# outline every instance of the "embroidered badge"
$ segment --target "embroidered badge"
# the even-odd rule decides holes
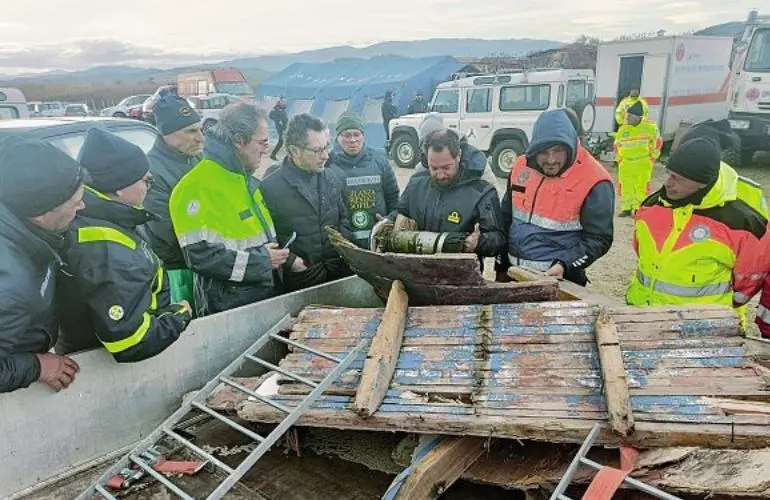
[[[456,211],[452,211],[447,218],[448,221],[455,224],[460,224],[461,218],[460,213]]]
[[[115,321],[117,321],[121,320],[124,316],[124,310],[121,306],[117,305],[114,305],[109,308],[108,314],[111,319]]]
[[[179,116],[181,116],[186,117],[191,115],[192,111],[190,107],[184,106],[179,108],[178,112]]]
[[[199,211],[200,207],[200,203],[199,200],[192,200],[188,203],[187,210],[187,214],[191,216],[192,216],[196,215]]]
[[[690,234],[690,238],[692,241],[697,243],[705,241],[709,239],[711,235],[711,231],[707,226],[703,225],[698,225],[691,230]]]
[[[355,211],[352,216],[352,223],[355,228],[360,229],[368,227],[370,219],[368,212],[362,211]]]
[[[518,176],[517,180],[517,184],[522,185],[524,185],[527,181],[530,175],[530,170],[528,169],[523,169]]]

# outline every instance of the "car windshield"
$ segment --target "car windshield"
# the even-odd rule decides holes
[[[215,84],[216,91],[220,93],[224,93],[236,95],[249,95],[254,92],[246,82],[220,82]]]
[[[763,29],[755,32],[746,58],[745,67],[745,71],[756,72],[770,72],[770,29]]]

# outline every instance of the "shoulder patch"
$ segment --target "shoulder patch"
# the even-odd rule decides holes
[[[114,305],[109,308],[108,313],[109,317],[114,321],[118,321],[122,319],[125,313],[123,308],[119,305]]]
[[[187,213],[190,217],[191,216],[197,215],[200,209],[200,201],[196,199],[197,200],[192,200],[188,203],[187,208]]]
[[[447,218],[448,222],[450,222],[456,224],[460,224],[461,220],[461,216],[458,211],[454,211],[449,214]]]

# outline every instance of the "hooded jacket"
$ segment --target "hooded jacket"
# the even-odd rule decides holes
[[[283,268],[284,285],[287,290],[299,290],[351,275],[349,268],[332,245],[325,230],[326,225],[336,229],[347,238],[351,238],[351,228],[343,193],[342,182],[337,174],[326,168],[316,173],[305,172],[296,167],[288,155],[279,167],[271,172],[263,182],[265,201],[275,219],[275,226],[279,243],[285,244],[294,232],[298,236],[290,246],[291,254]],[[304,271],[292,272],[291,268],[297,257],[302,259],[307,267]]]
[[[180,304],[171,304],[167,276],[162,264],[140,233],[139,227],[151,219],[151,215],[143,209],[113,201],[92,188],[87,188],[84,198],[86,208],[79,212],[68,233],[69,245],[64,255],[66,264],[62,271],[58,285],[62,333],[57,350],[64,354],[90,348],[102,343],[118,362],[137,362],[159,354],[176,340],[191,320],[191,316]]]
[[[26,224],[9,211],[4,205],[0,203],[0,393],[8,392],[27,387],[40,378],[40,365],[35,353],[47,353],[57,340],[58,328],[54,299],[56,273],[61,261],[55,250],[45,241],[28,228]]]
[[[420,231],[472,233],[477,222],[480,227],[480,236],[476,251],[480,257],[494,257],[505,247],[505,236],[498,195],[494,186],[481,179],[488,162],[484,153],[466,143],[461,145],[460,170],[454,182],[447,186],[441,186],[434,181],[427,170],[414,174],[411,178],[399,201],[397,211],[404,216],[415,220]]]
[[[204,157],[191,171],[182,178],[173,190],[169,202],[169,209],[176,235],[188,266],[195,274],[195,302],[198,315],[206,315],[231,309],[272,297],[280,290],[280,277],[273,269],[269,253],[265,245],[270,242],[276,242],[273,220],[265,205],[260,180],[246,173],[240,161],[229,146],[209,134],[205,141]]]
[[[368,249],[371,230],[377,221],[376,215],[386,216],[396,209],[400,192],[395,174],[389,164],[384,152],[365,146],[359,154],[353,157],[346,154],[336,142],[334,148],[326,167],[340,177],[352,231],[352,241],[362,248]]]
[[[638,268],[626,297],[629,305],[652,305],[704,303],[743,306],[759,291],[769,267],[768,257],[767,219],[738,197],[738,178],[733,169],[721,167],[717,181],[696,200],[675,206],[665,198],[663,188],[653,194],[643,203],[636,216],[634,238],[634,249],[639,257]]]
[[[521,260],[510,264],[531,266],[543,271],[558,262],[565,268],[565,277],[580,284],[585,284],[584,270],[609,250],[613,241],[613,218],[615,194],[609,174],[579,143],[575,130],[566,114],[559,109],[542,114],[535,125],[531,144],[525,155],[518,158],[512,170],[502,207],[504,223],[508,231],[508,256]],[[560,173],[552,177],[546,176],[536,162],[536,154],[558,143],[568,148],[568,160]]]
[[[145,225],[154,252],[163,262],[165,267],[170,270],[186,268],[184,257],[174,232],[169,210],[169,200],[173,189],[183,176],[187,174],[200,161],[200,156],[187,156],[173,149],[166,144],[162,137],[158,137],[152,149],[147,155],[150,166],[150,171],[154,176],[155,184],[148,194],[144,204],[145,208],[156,216]]]

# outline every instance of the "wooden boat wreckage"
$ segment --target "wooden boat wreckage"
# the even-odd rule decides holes
[[[353,270],[388,300],[384,309],[308,306],[300,312],[287,333],[289,339],[341,357],[363,339],[368,345],[346,372],[297,423],[318,432],[347,432],[362,436],[375,432],[446,436],[411,472],[406,498],[435,498],[441,489],[461,477],[476,482],[529,491],[556,482],[595,423],[603,425],[598,443],[611,448],[646,450],[637,458],[632,475],[679,494],[764,498],[770,495],[770,369],[748,349],[732,309],[715,306],[632,308],[546,277],[512,269],[512,283],[492,283],[482,279],[475,256],[382,254],[363,250],[332,234],[336,247]],[[268,405],[224,386],[207,404],[256,424],[279,422],[282,413]],[[241,384],[291,409],[309,392],[306,386],[273,372],[257,377],[240,379]],[[299,350],[291,351],[277,365],[310,381],[322,380],[333,365]],[[618,450],[594,450],[609,465]],[[584,471],[573,480],[585,481]]]

